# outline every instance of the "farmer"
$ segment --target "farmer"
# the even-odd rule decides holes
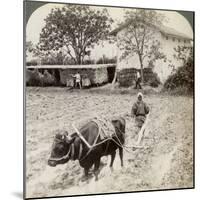
[[[135,136],[137,139],[137,136],[139,132],[142,127],[143,123],[145,122],[146,116],[149,112],[149,108],[143,100],[143,94],[139,92],[137,96],[137,100],[134,104],[131,111],[131,115],[134,119],[135,117],[135,126],[134,128]]]
[[[141,84],[141,76],[139,71],[137,71],[136,76],[136,83],[135,88],[136,90],[139,86],[139,89],[142,89],[140,82]]]
[[[75,78],[75,87],[78,87],[78,85],[81,90],[81,76],[78,71],[73,77]]]

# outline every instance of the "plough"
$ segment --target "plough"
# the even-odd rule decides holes
[[[122,145],[122,148],[128,151],[127,149],[135,149],[144,148],[144,145],[140,145],[143,137],[144,137],[144,135],[146,128],[147,125],[149,120],[149,113],[146,117],[145,121],[143,125],[138,134],[138,138],[136,142],[132,145],[130,146]],[[89,149],[91,149],[95,146],[97,145],[95,140],[95,143],[92,145],[90,145],[85,139],[76,127],[74,123],[72,123],[72,126],[80,138],[86,145]],[[104,141],[106,140],[102,141],[102,142],[106,142]]]
[[[144,135],[144,133],[146,129],[146,127],[148,123],[149,117],[149,113],[146,117],[145,121],[143,125],[138,134],[138,139],[135,144],[138,145],[139,145]]]
[[[144,148],[144,145],[141,145],[142,138],[144,137],[144,134],[146,130],[146,126],[147,126],[149,119],[149,115],[150,115],[149,113],[146,117],[145,121],[143,125],[138,134],[138,138],[136,142],[130,146],[124,145],[124,148],[131,149],[137,149]],[[128,116],[130,117],[130,115],[127,115],[127,114],[123,116],[126,118]]]

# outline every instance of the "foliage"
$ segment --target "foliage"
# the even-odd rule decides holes
[[[150,86],[155,88],[158,87],[161,83],[159,78],[157,74],[155,72],[154,75],[149,82],[149,84]]]
[[[43,56],[41,59],[41,64],[44,65],[62,65],[67,63],[65,63],[66,59],[65,56],[62,51],[58,51],[60,52],[52,52],[47,55],[48,56]]]
[[[69,4],[61,8],[52,9],[50,14],[46,17],[45,21],[46,23],[40,35],[40,40],[38,46],[37,46],[40,51],[46,53],[48,56],[49,52],[62,50],[67,55],[77,64],[82,64],[85,56],[90,54],[89,48],[91,48],[102,39],[106,39],[106,36],[109,32],[110,27],[112,20],[109,16],[106,8],[101,11],[92,9],[90,6],[76,5]]]
[[[109,58],[105,56],[104,56],[100,58],[99,58],[96,63],[97,64],[105,64],[116,63],[117,61],[116,62],[116,57],[110,58]]]
[[[87,59],[85,59],[83,63],[84,65],[95,64],[95,60]]]
[[[37,60],[33,60],[26,62],[26,66],[36,66],[38,64]]]
[[[39,72],[38,68],[33,70],[27,70],[26,72],[26,76],[27,80],[26,81],[27,86],[55,86],[57,84],[56,81],[55,77],[52,75],[46,70],[45,70],[43,74]]]
[[[27,55],[32,53],[34,56],[36,53],[36,49],[33,43],[31,42],[33,41],[26,41],[25,52],[26,50],[26,57],[29,56]]]
[[[28,66],[33,65],[37,65],[40,61],[41,63],[41,60],[47,57],[44,53],[40,51],[38,47],[34,45],[31,41],[27,41],[26,44],[26,58],[28,55],[28,53],[34,55],[32,56],[36,58],[32,60],[27,62],[26,65]]]
[[[37,69],[35,70],[26,70],[26,82],[27,86],[43,86],[43,82],[42,75]]]
[[[175,69],[175,73],[174,73],[170,76],[169,77],[164,84],[164,88],[169,90],[173,90],[177,88],[187,88],[188,91],[193,91],[194,79],[194,67],[193,56],[193,52],[191,47],[184,47],[186,46],[180,47],[180,46],[175,49],[176,53],[175,57],[178,59],[183,61],[183,65],[176,70]]]
[[[155,37],[157,26],[161,26],[165,18],[164,16],[160,14],[155,11],[151,10],[135,9],[137,10],[131,11],[127,11],[125,16],[126,22],[127,25],[125,30],[119,38],[120,42],[119,46],[122,51],[123,49],[123,55],[122,53],[121,59],[123,59],[127,57],[137,55],[139,59],[140,63],[141,71],[142,81],[144,80],[143,75],[143,69],[144,61],[146,58],[148,62],[149,61],[148,65],[153,66],[153,64],[156,60],[165,58],[165,56],[161,51],[160,43]]]
[[[33,50],[33,43],[31,41],[27,41],[26,44],[26,57],[28,52],[32,52]]]

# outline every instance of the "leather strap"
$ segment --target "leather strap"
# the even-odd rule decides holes
[[[83,147],[82,146],[82,142],[80,142],[79,150],[79,154],[78,159],[80,160],[81,159]]]
[[[71,146],[71,159],[74,160],[75,160],[75,156],[74,158],[75,154],[75,150],[74,143],[72,143]]]

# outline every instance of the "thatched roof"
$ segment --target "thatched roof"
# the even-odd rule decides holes
[[[193,38],[186,35],[186,34],[178,32],[178,31],[170,27],[164,26],[162,26],[157,29],[161,30],[159,31],[165,35],[173,36],[178,38],[190,40],[193,40]]]
[[[27,69],[92,69],[105,68],[110,67],[116,65],[114,64],[93,64],[89,65],[40,65],[30,66],[26,66]]]
[[[168,36],[172,36],[178,38],[189,40],[193,40],[193,38],[186,35],[186,34],[178,32],[178,31],[170,27],[162,25],[162,26],[151,25],[152,26],[162,33],[164,35]],[[127,22],[123,24],[122,24],[117,28],[110,32],[110,35],[112,35],[116,36],[118,32],[119,32],[128,26],[133,22],[130,21],[128,22]],[[149,26],[150,26],[150,25],[146,25]]]

